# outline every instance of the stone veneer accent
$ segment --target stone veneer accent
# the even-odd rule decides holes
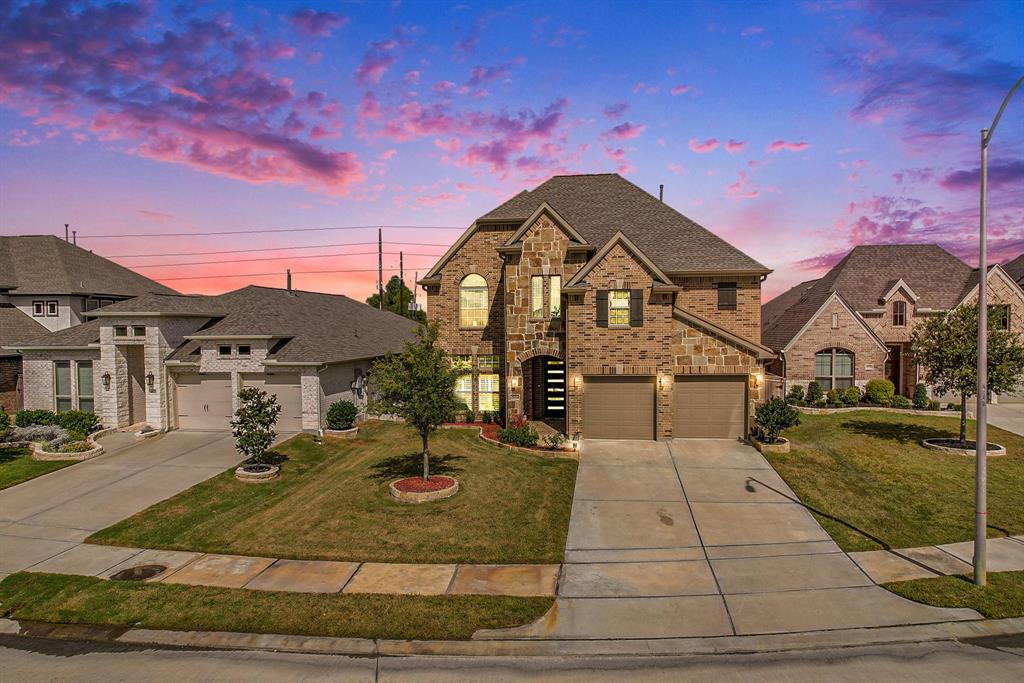
[[[0,357],[0,409],[12,414],[18,409],[17,400],[18,381],[22,374],[22,360],[20,356],[13,357]]]

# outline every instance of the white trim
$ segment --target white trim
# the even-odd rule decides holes
[[[587,262],[581,268],[567,283],[563,283],[562,287],[563,291],[576,287],[607,255],[617,244],[621,244],[637,258],[640,262],[651,270],[655,277],[652,279],[656,286],[659,282],[668,287],[676,286],[666,274],[637,246],[620,230]]]
[[[882,297],[883,301],[888,301],[900,288],[904,289],[914,302],[915,303],[920,299],[901,277]]]
[[[856,320],[860,323],[863,328],[882,350],[888,353],[888,348],[884,342],[867,324],[858,312],[855,311],[836,291],[832,291],[819,308],[780,351],[783,354],[790,350],[796,342],[810,327],[833,300],[838,301],[851,315]]]
[[[503,246],[512,246],[521,239],[533,224],[546,211],[555,222],[572,238],[582,245],[590,246],[588,242],[562,217],[546,202],[542,202],[540,206],[524,221],[516,231]]]
[[[988,278],[997,271],[1001,274],[1005,281],[1009,283],[1011,287],[1016,289],[1023,298],[1024,296],[1024,288],[1020,285],[1004,270],[1000,264],[993,264],[989,269]],[[962,297],[955,307],[962,305],[967,300],[977,295],[978,289],[977,283],[969,292]]]

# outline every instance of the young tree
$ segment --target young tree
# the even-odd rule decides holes
[[[375,362],[369,372],[370,393],[371,397],[369,411],[376,415],[393,414],[399,416],[417,430],[422,440],[423,478],[429,479],[429,436],[442,424],[449,421],[460,405],[455,393],[457,374],[445,352],[437,346],[438,326],[433,323],[420,326],[416,332],[416,339],[407,343],[401,353],[389,355]]]
[[[976,304],[957,307],[944,315],[931,318],[915,328],[912,338],[912,353],[916,361],[927,369],[927,381],[938,393],[957,392],[961,394],[959,440],[966,443],[967,413],[967,400],[976,394],[978,349],[977,341],[978,323],[978,308]],[[1024,375],[1024,346],[1010,331],[994,329],[991,318],[988,333],[988,390],[997,393],[1012,391]]]
[[[398,276],[392,276],[384,287],[384,296],[382,308],[422,323],[426,322],[426,315],[424,311],[410,311],[408,307],[413,298],[413,293],[402,281]],[[379,307],[380,297],[379,293],[375,293],[366,300],[368,305],[375,308]]]
[[[242,388],[238,395],[240,405],[231,421],[232,433],[236,440],[236,449],[254,463],[262,463],[267,451],[276,437],[275,425],[282,408],[278,403],[276,396],[254,387]]]
[[[800,418],[799,411],[780,397],[776,397],[757,406],[755,410],[755,420],[764,435],[763,443],[777,443],[781,431],[800,424]]]

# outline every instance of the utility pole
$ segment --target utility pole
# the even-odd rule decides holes
[[[381,311],[383,307],[383,284],[382,253],[382,229],[378,227],[378,295],[379,297],[378,307]]]
[[[976,495],[974,561],[974,583],[979,586],[985,586],[987,582],[987,370],[987,234],[987,172],[988,146],[1000,119],[1011,98],[1024,82],[1022,76],[1005,97],[990,127],[981,131],[980,204],[978,318],[978,351],[976,429]]]
[[[65,241],[68,242],[69,240],[69,224],[65,223],[67,224],[64,224],[65,230]]]
[[[72,241],[73,245],[77,246],[77,231],[73,229],[72,234]]]
[[[399,299],[399,314],[405,316],[404,305],[404,259],[403,252],[400,250],[400,276]]]

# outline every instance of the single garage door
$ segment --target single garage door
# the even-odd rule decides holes
[[[655,400],[654,377],[589,376],[584,378],[583,407],[583,438],[630,439],[655,439]]]
[[[302,408],[301,389],[299,377],[294,374],[271,375],[260,374],[258,375],[243,375],[243,385],[247,387],[256,387],[276,396],[282,409],[275,427],[277,433],[302,431]]]
[[[698,377],[676,376],[673,401],[674,407],[673,438],[744,438],[746,431],[746,376]]]
[[[175,380],[177,387],[176,403],[177,407],[177,424],[179,429],[210,430],[225,430],[230,428],[229,422],[233,413],[231,380],[229,374],[207,374],[191,373],[176,375]]]

